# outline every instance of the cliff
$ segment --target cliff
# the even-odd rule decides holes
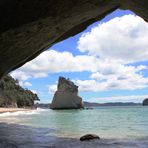
[[[50,106],[51,109],[76,109],[83,108],[83,105],[82,98],[78,96],[78,86],[76,86],[73,82],[68,79],[66,79],[63,77],[59,77],[58,85],[57,90],[54,95],[52,102]]]
[[[4,76],[1,80],[0,78],[0,107],[34,107],[34,102],[35,100],[39,100],[38,95],[34,93],[29,90],[22,88],[19,84],[17,80],[13,79],[10,75],[8,75]]]

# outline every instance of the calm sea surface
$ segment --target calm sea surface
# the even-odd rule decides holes
[[[29,112],[25,113],[24,112],[8,113],[0,114],[0,122],[16,123],[19,124],[28,125],[34,127],[38,127],[47,128],[51,129],[49,135],[52,135],[66,137],[79,137],[85,134],[90,133],[98,134],[100,137],[107,138],[131,139],[144,138],[148,138],[148,107],[136,106],[132,107],[98,107],[93,109],[87,110],[66,110],[56,111],[48,109],[44,110],[43,109],[39,109],[36,111]]]

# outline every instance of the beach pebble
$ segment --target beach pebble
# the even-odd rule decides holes
[[[80,141],[84,141],[96,139],[100,139],[101,138],[97,135],[93,134],[87,134],[85,135],[81,137],[80,136]]]

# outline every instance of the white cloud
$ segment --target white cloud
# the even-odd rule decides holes
[[[90,78],[95,79],[99,81],[106,80],[114,80],[112,79],[121,80],[119,81],[123,80],[136,79],[140,79],[145,78],[141,75],[143,74],[138,74],[143,70],[147,70],[148,68],[147,66],[140,65],[136,67],[132,66],[127,66],[119,64],[116,64],[115,67],[111,68],[113,67],[107,67],[107,66],[102,69],[101,69],[97,72],[91,74]]]
[[[33,85],[29,82],[24,82],[24,86],[31,86]]]
[[[31,90],[34,94],[38,94],[38,91],[36,90]]]
[[[140,17],[132,15],[125,15],[127,16],[118,17],[111,20],[95,27],[89,32],[83,34],[80,38],[78,43],[78,47],[82,53],[88,51],[90,55],[79,55],[75,56],[71,53],[66,51],[60,52],[53,50],[46,51],[41,54],[35,59],[27,63],[22,67],[11,73],[11,75],[21,81],[24,86],[27,79],[32,78],[36,78],[47,77],[50,73],[69,72],[82,72],[87,71],[91,72],[90,77],[83,80],[74,80],[79,87],[80,91],[100,91],[112,89],[133,90],[147,88],[148,86],[148,78],[142,75],[142,71],[148,69],[148,67],[144,65],[134,66],[129,66],[130,62],[134,62],[148,60],[148,27],[147,23],[143,21]],[[48,86],[49,93],[53,93],[56,89],[56,84]]]
[[[95,80],[77,80],[75,81],[76,85],[80,86],[79,87],[79,91],[84,92],[94,92],[101,91],[106,89],[107,85],[106,84],[108,83],[102,83],[104,82],[100,83]]]
[[[25,81],[19,81],[19,85],[22,85],[20,86],[25,87],[32,86],[32,83]]]
[[[90,75],[91,80],[87,80],[83,81],[80,80],[76,81],[78,86],[80,86],[80,90],[83,91],[100,91],[110,89],[130,89],[130,90],[146,88],[148,86],[147,82],[147,78],[145,78],[139,73],[143,70],[144,70],[148,69],[148,67],[143,65],[136,66],[138,67],[132,66],[124,65],[113,60],[104,59],[104,60],[97,58],[99,57],[83,55],[79,56],[73,56],[71,53],[67,52],[59,52],[52,50],[43,53],[38,57],[32,61],[24,65],[24,66],[17,70],[11,73],[11,75],[15,78],[19,79],[21,81],[22,85],[27,86],[27,82],[25,85],[24,81],[28,79],[34,77],[34,78],[45,77],[49,75],[47,74],[61,72],[88,71],[92,72],[91,77]],[[54,92],[56,87],[57,86],[48,87],[50,92]],[[63,59],[65,59],[64,63]]]
[[[92,56],[84,55],[73,56],[70,52],[58,52],[54,50],[48,50],[50,51],[46,51],[39,55],[38,57],[31,61],[27,63],[23,66],[15,71],[14,70],[11,74],[13,77],[23,81],[33,77],[34,78],[47,77],[49,73],[67,72],[73,72],[92,71],[96,71],[97,69],[97,58]]]
[[[119,64],[116,64],[115,67],[112,68],[111,66],[106,66],[99,70],[98,72],[92,73],[89,80],[76,80],[75,83],[79,86],[79,90],[82,91],[90,91],[94,92],[108,90],[119,90],[117,89],[124,90],[134,90],[139,89],[148,88],[148,78],[143,76],[142,74],[138,74],[143,70],[148,69],[146,66],[141,65],[136,67],[132,66],[127,66]]]
[[[136,75],[126,78],[120,78],[120,79],[114,76],[114,77],[107,79],[105,79],[105,80],[101,82],[102,81],[92,80],[76,80],[76,84],[80,87],[79,88],[80,91],[95,92],[109,90],[135,90],[139,89],[148,88],[148,78],[145,78],[137,74],[138,75],[134,74]]]
[[[27,63],[23,66],[15,71],[14,71],[10,74],[15,78],[21,81],[24,81],[30,78],[36,78],[47,77],[49,73],[68,72],[76,72],[89,71],[93,73],[98,72],[99,72],[103,75],[108,75],[120,73],[120,75],[123,74],[128,73],[132,74],[136,72],[147,68],[146,66],[142,65],[141,65],[136,68],[133,66],[126,66],[119,63],[113,60],[103,59],[105,60],[99,59],[100,58],[94,56],[82,55],[74,56],[69,52],[58,52],[54,50],[49,50],[51,51],[46,51],[40,55],[35,59],[30,62]],[[92,78],[96,78],[94,77],[92,76]]]
[[[30,78],[31,76],[26,73],[25,71],[21,70],[21,67],[20,69],[13,71],[11,74],[12,77],[19,80],[20,81],[24,81]]]
[[[55,93],[55,92],[57,89],[57,84],[52,84],[54,85],[49,85],[48,88],[48,92],[51,94]]]
[[[148,98],[148,95],[132,95],[128,96],[121,96],[109,97],[95,98],[90,98],[85,101],[92,102],[102,103],[111,102],[129,102],[142,103],[142,101],[146,98]]]
[[[148,88],[148,78],[144,78],[144,77],[138,74],[134,73],[128,74],[128,73],[124,75],[124,72],[123,74],[118,76],[119,75],[109,75],[109,76],[98,74],[102,76],[102,79],[100,79],[100,77],[96,79],[82,80],[73,80],[74,83],[79,86],[79,91],[82,92],[96,92],[110,90],[136,90],[141,89]],[[57,84],[52,84],[54,85],[49,85],[49,91],[50,93],[54,93],[55,92],[57,88]],[[91,75],[94,76],[95,74]]]
[[[89,54],[97,56],[104,59],[109,59],[124,63],[128,63],[132,62],[148,60],[148,24],[141,18],[137,16],[131,15],[124,15],[126,16],[118,17],[114,18],[109,21],[102,24],[100,24],[96,27],[92,28],[93,29],[89,32],[85,33],[80,37],[78,44],[78,49],[82,52],[89,52]]]

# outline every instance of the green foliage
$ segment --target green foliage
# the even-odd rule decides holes
[[[12,106],[12,107],[16,106],[21,107],[33,107],[34,105],[34,101],[39,100],[38,96],[36,96],[38,95],[29,90],[22,88],[19,84],[18,80],[16,80],[9,75],[7,75],[3,77],[0,81],[0,107],[7,107]]]

